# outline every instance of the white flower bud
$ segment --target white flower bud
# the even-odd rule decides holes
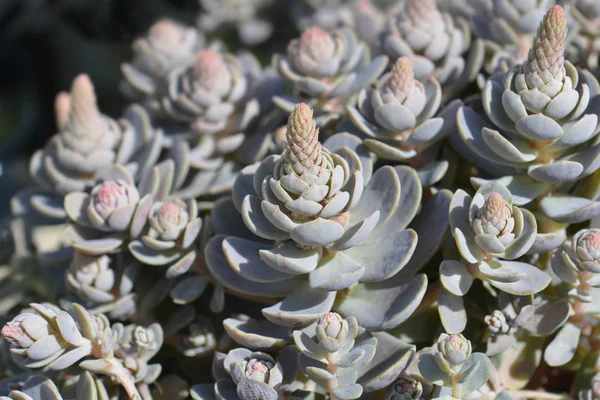
[[[439,366],[445,371],[448,367],[452,368],[463,364],[471,354],[472,349],[471,344],[462,334],[452,335],[442,334],[438,340],[437,347],[439,353],[436,354],[436,360]]]
[[[335,339],[340,342],[343,341],[348,333],[348,324],[338,313],[330,312],[320,317],[317,323],[316,331],[316,335],[319,340],[323,340],[326,338],[330,338]]]
[[[484,321],[488,326],[489,331],[493,334],[504,333],[508,333],[510,329],[510,325],[508,324],[507,319],[505,315],[502,311],[498,310],[494,310],[491,315],[487,315],[484,319]]]

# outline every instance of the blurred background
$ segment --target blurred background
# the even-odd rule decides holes
[[[8,215],[11,196],[20,188],[28,184],[27,164],[32,153],[43,145],[50,136],[55,133],[54,98],[60,91],[68,90],[72,80],[77,74],[84,72],[90,75],[95,86],[100,108],[104,113],[114,117],[119,115],[126,103],[119,92],[118,83],[121,78],[120,63],[131,59],[131,42],[138,36],[145,34],[153,22],[162,17],[170,17],[193,26],[201,10],[198,0],[0,0],[0,165],[2,169],[0,177],[0,217]],[[283,44],[296,33],[285,17],[275,19]],[[254,49],[262,60],[268,62],[268,55],[273,51],[259,48]],[[236,43],[228,43],[231,47],[236,47]],[[283,1],[277,1],[283,7]]]

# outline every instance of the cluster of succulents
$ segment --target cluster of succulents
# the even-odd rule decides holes
[[[360,0],[228,1],[202,0],[196,27],[163,18],[133,42],[133,58],[122,64],[121,92],[130,103],[121,116],[107,116],[99,109],[91,80],[85,73],[74,78],[71,91],[56,98],[57,133],[31,157],[30,174],[36,184],[12,198],[10,227],[1,226],[0,305],[0,397],[14,400],[106,399],[239,400],[318,399],[600,399],[600,153],[599,14],[598,2],[537,0]],[[277,33],[281,11],[293,21],[289,41]]]

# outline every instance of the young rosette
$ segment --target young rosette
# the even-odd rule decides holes
[[[343,400],[359,399],[363,393],[363,387],[357,383],[358,371],[369,363],[375,355],[377,342],[376,338],[365,332],[358,337],[359,327],[355,318],[342,319],[337,313],[327,313],[317,321],[314,339],[302,331],[294,331],[293,336],[300,353],[299,365],[303,373],[329,393],[331,397]]]
[[[186,328],[186,332],[181,337],[177,344],[177,349],[187,357],[203,357],[214,353],[219,344],[218,341],[219,339],[215,330],[213,324],[209,318],[205,316],[199,316]]]
[[[423,394],[423,386],[421,382],[409,374],[404,372],[397,380],[388,387],[385,393],[385,400],[419,400]]]
[[[472,353],[471,343],[462,335],[450,335],[443,333],[432,348],[423,349],[418,356],[418,370],[423,378],[435,385],[432,398],[451,398],[464,399],[484,385],[492,375],[493,367],[486,355],[482,353]]]
[[[413,229],[407,227],[419,210],[423,190],[416,172],[408,167],[383,167],[371,176],[372,166],[369,153],[357,137],[347,134],[334,135],[321,146],[311,109],[306,104],[298,104],[288,120],[285,152],[280,156],[272,155],[259,164],[248,166],[239,174],[234,187],[232,200],[220,202],[211,216],[217,234],[206,246],[206,259],[208,268],[217,281],[230,290],[246,296],[285,298],[282,302],[262,310],[263,314],[274,323],[293,327],[309,325],[321,315],[330,311],[338,291],[351,288],[339,305],[344,314],[355,316],[363,328],[375,330],[388,329],[399,324],[412,313],[425,292],[427,278],[422,274],[414,275],[439,245],[447,228],[449,193],[443,190],[426,204]],[[376,297],[374,293],[394,300],[386,307],[367,307]],[[422,243],[423,250],[411,261],[417,245],[418,231],[427,231]],[[402,274],[398,273],[406,266],[410,267]],[[234,206],[242,216],[236,217]],[[395,284],[388,283],[393,276]]]
[[[391,17],[388,21],[387,27],[382,35],[381,45],[384,52],[393,60],[403,56],[409,58],[414,68],[418,80],[425,81],[433,75],[443,87],[457,81],[464,73],[467,66],[462,54],[470,47],[470,39],[469,28],[465,21],[461,20],[455,21],[450,15],[439,10],[435,0],[406,0],[404,6],[399,9],[397,15]]]
[[[246,128],[245,124],[251,121],[258,112],[258,104],[247,97],[252,88],[252,83],[246,72],[240,59],[232,54],[224,53],[209,48],[198,52],[192,61],[171,70],[166,78],[167,93],[157,93],[157,99],[163,112],[171,121],[189,125],[190,129],[197,135],[215,135],[224,131],[240,134]],[[239,147],[243,140],[243,135],[234,141]],[[234,152],[237,147],[233,146],[228,152]],[[227,141],[231,142],[234,138],[229,137]]]
[[[134,55],[133,60],[129,63],[122,63],[121,68],[124,79],[120,86],[123,93],[132,99],[141,98],[154,94],[162,79],[171,69],[187,62],[192,59],[196,51],[204,46],[204,38],[196,29],[182,25],[170,19],[161,19],[152,25],[147,35],[134,41],[132,47]]]
[[[352,30],[348,28],[341,28],[327,31],[317,26],[312,26],[304,31],[298,39],[292,40],[288,46],[287,55],[276,55],[275,62],[281,77],[293,85],[293,90],[303,96],[320,100],[326,100],[351,96],[374,81],[384,69],[388,60],[386,56],[380,56],[370,61],[369,51],[366,45],[358,40]],[[287,106],[285,111],[292,111]],[[293,108],[294,103],[288,105]]]
[[[525,3],[519,0],[509,0],[501,2],[491,1],[480,1],[468,2],[474,8],[471,20],[476,35],[485,40],[486,60],[485,70],[491,74],[500,69],[504,69],[523,63],[526,59],[534,36],[541,21],[549,6],[554,5],[554,0],[537,0]]]
[[[592,294],[590,292],[593,288],[600,287],[600,229],[583,229],[576,233],[572,239],[568,240],[558,249],[553,254],[551,260],[552,269],[557,276],[564,284],[568,292],[568,296],[574,301],[587,302],[593,302]]]
[[[534,243],[537,231],[537,224],[534,216],[530,211],[514,206],[511,192],[505,187],[496,183],[489,183],[479,188],[472,198],[462,189],[457,190],[453,197],[450,207],[450,223],[457,247],[462,257],[469,263],[474,263],[495,257],[510,260],[516,259],[524,255]]]
[[[490,357],[499,355],[512,348],[521,338],[525,339],[529,335],[537,337],[549,336],[565,324],[571,313],[571,308],[568,302],[560,299],[550,299],[539,296],[518,296],[500,292],[498,296],[498,309],[494,310],[484,318],[489,334],[486,353]]]
[[[102,114],[98,108],[93,85],[88,76],[83,74],[76,77],[73,81],[70,93],[60,93],[56,99],[56,116],[59,132],[52,136],[44,148],[35,152],[30,161],[29,171],[38,188],[23,191],[14,198],[12,206],[13,214],[31,216],[63,220],[66,216],[63,206],[63,196],[71,192],[83,191],[94,184],[97,174],[113,164],[126,165],[134,160],[139,151],[152,141],[154,135],[147,113],[140,107],[134,105],[128,108],[124,117],[118,121]],[[150,153],[141,156],[137,161],[153,163]]]
[[[74,243],[73,247],[82,253],[90,255],[101,255],[117,251],[129,238],[136,238],[143,232],[152,203],[152,195],[141,197],[132,177],[124,168],[117,166],[106,173],[107,179],[93,187],[91,193],[79,192],[69,193],[65,198],[64,204],[67,214],[72,222],[69,234]]]
[[[148,214],[148,230],[138,238],[130,242],[128,246],[132,255],[141,262],[147,265],[155,265],[159,266],[168,265],[166,275],[170,278],[180,275],[188,271],[196,259],[197,254],[195,245],[202,226],[202,220],[198,215],[198,209],[197,202],[192,199],[185,201],[175,198],[162,202],[154,202]]]
[[[281,351],[277,360],[268,354],[261,352],[253,352],[244,348],[239,348],[232,350],[227,354],[216,352],[212,367],[212,373],[216,381],[215,385],[207,384],[194,385],[191,389],[190,394],[193,400],[233,399],[246,400],[262,399],[267,400],[276,400],[282,397],[285,390],[296,378],[298,371],[298,351],[292,346],[288,346]]]
[[[422,83],[416,79],[410,59],[406,57],[401,57],[395,61],[391,71],[378,80],[376,88],[368,88],[361,91],[358,97],[358,110],[352,106],[347,107],[350,116],[355,125],[369,137],[363,141],[367,148],[381,158],[397,161],[404,161],[417,155],[417,152],[426,148],[448,135],[453,127],[454,118],[460,102],[455,101],[448,105],[440,116],[434,117],[440,106],[442,99],[442,90],[435,77],[430,77]]]
[[[576,68],[563,58],[567,35],[567,18],[561,6],[554,6],[548,11],[539,27],[526,61],[504,73],[497,74],[486,83],[482,96],[482,101],[486,116],[481,116],[468,108],[460,108],[457,114],[458,136],[462,142],[457,149],[479,166],[493,174],[512,174],[516,171],[524,171],[532,179],[549,185],[575,181],[594,172],[598,165],[598,108],[594,101],[590,102],[599,83],[588,73],[579,74]]]
[[[530,211],[514,206],[510,191],[498,183],[488,183],[479,188],[473,198],[461,189],[457,190],[452,199],[449,212],[451,229],[459,252],[464,261],[444,260],[440,266],[440,279],[443,287],[440,292],[438,309],[446,331],[453,333],[461,332],[466,324],[466,315],[462,298],[469,290],[474,280],[478,278],[507,293],[518,295],[528,295],[540,292],[550,283],[551,278],[535,266],[514,260],[524,255],[532,246],[536,238],[537,228],[536,220]]]
[[[162,368],[161,364],[150,364],[149,360],[153,358],[159,351],[163,343],[164,337],[163,331],[161,325],[157,323],[153,323],[147,327],[133,324],[125,326],[120,323],[116,323],[111,327],[116,345],[114,349],[114,355],[130,373],[133,380],[137,384],[141,384],[148,385],[153,384],[162,372]]]
[[[112,338],[108,321],[103,315],[91,316],[81,307],[76,304],[74,316],[52,305],[31,303],[31,310],[26,310],[4,325],[1,335],[10,345],[10,351],[13,359],[21,368],[33,369],[44,368],[48,370],[61,371],[89,356],[100,357],[108,356],[112,350]]]
[[[128,317],[136,311],[135,295],[132,291],[138,268],[136,264],[120,265],[108,255],[90,256],[76,251],[72,261],[65,275],[65,279],[68,289],[72,292],[88,307],[98,307],[112,318],[118,319]]]

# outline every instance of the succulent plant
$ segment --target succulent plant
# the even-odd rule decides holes
[[[182,185],[186,179],[189,186],[180,188],[190,197],[208,194],[218,194],[229,189],[239,166],[234,161],[256,160],[267,145],[269,126],[260,125],[258,119],[260,113],[267,113],[271,106],[270,98],[282,86],[270,70],[262,71],[256,59],[248,53],[237,56],[209,48],[197,53],[191,61],[171,70],[164,80],[165,90],[157,93],[154,97],[151,108],[159,109],[157,117],[165,127],[164,144],[171,147],[171,156],[174,160],[178,176],[172,178],[174,184]],[[240,152],[236,154],[242,144],[254,147],[257,151]],[[251,128],[258,130],[252,138],[246,136],[246,131]]]
[[[473,7],[471,18],[476,35],[485,40],[487,56],[486,69],[489,74],[494,73],[500,68],[505,70],[513,66],[518,65],[526,61],[533,38],[542,19],[548,8],[554,4],[554,0],[537,0],[525,3],[517,0],[511,0],[500,2],[485,0],[471,0],[469,4]]]
[[[124,168],[116,168],[107,172],[107,179],[93,187],[90,193],[73,191],[65,197],[65,209],[70,219],[73,223],[71,231],[74,241],[73,247],[84,254],[93,255],[100,255],[116,251],[130,238],[137,238],[143,231],[152,203],[152,196],[148,194],[142,197],[134,183],[130,174]]]
[[[443,87],[455,82],[471,69],[480,69],[465,61],[463,55],[470,45],[469,29],[466,21],[459,19],[455,20],[448,14],[440,11],[437,7],[435,0],[406,0],[405,6],[399,9],[396,14],[389,19],[381,41],[382,50],[393,60],[402,57],[409,57],[418,80],[425,81],[432,75]]]
[[[273,0],[253,0],[241,2],[231,0],[227,1],[211,0],[199,0],[199,2],[205,12],[198,17],[198,25],[201,31],[208,33],[218,32],[227,26],[233,26],[237,32],[238,36],[243,43],[248,46],[257,45],[267,40],[272,35],[273,27],[271,21],[266,19],[261,19],[259,15],[261,11],[267,9],[273,4]]]
[[[422,383],[409,374],[404,373],[391,385],[386,389],[385,400],[420,400],[423,393]]]
[[[118,381],[132,398],[140,395],[135,384],[137,376],[132,375],[132,371],[137,372],[125,358],[120,358],[128,351],[120,347],[124,345],[118,329],[113,332],[107,318],[103,315],[90,315],[82,306],[73,305],[73,316],[55,306],[31,303],[32,310],[20,314],[4,326],[1,333],[3,338],[11,344],[11,353],[14,360],[23,368],[61,371],[77,363],[84,370],[109,375]],[[163,340],[152,341],[152,351],[145,352],[134,360],[136,366],[146,360],[143,356],[155,354]],[[138,327],[146,332],[162,332],[156,323],[149,329]],[[147,335],[136,335],[143,338],[137,342],[147,339]]]
[[[443,288],[440,292],[438,309],[447,332],[458,333],[464,329],[466,322],[466,315],[461,297],[467,293],[476,278],[482,279],[501,291],[517,295],[528,295],[540,292],[550,283],[551,278],[535,266],[519,261],[512,261],[524,255],[534,243],[537,230],[537,224],[532,212],[513,206],[511,192],[499,183],[489,183],[480,187],[473,198],[459,188],[454,195],[450,207],[450,222],[457,248],[464,261],[444,260],[440,266],[440,278]]]
[[[550,366],[559,366],[568,363],[575,355],[580,345],[580,340],[586,335],[582,332],[585,319],[597,314],[594,307],[588,308],[583,305],[587,303],[593,303],[597,301],[597,294],[593,291],[599,284],[595,282],[596,276],[596,252],[599,247],[598,240],[600,233],[599,229],[582,229],[553,253],[551,259],[551,267],[559,282],[557,289],[558,293],[571,304],[571,311],[569,320],[563,325],[546,348],[544,352],[544,359]]]
[[[115,357],[121,361],[123,365],[131,374],[135,383],[147,385],[154,383],[163,369],[160,364],[149,364],[148,361],[155,356],[160,349],[163,343],[163,332],[161,326],[155,323],[147,327],[136,325],[129,325],[125,326],[121,323],[117,323],[112,325],[112,330],[116,345],[114,351]],[[95,372],[101,372],[104,367],[100,365],[96,366],[100,369]]]
[[[599,255],[600,247],[600,230],[596,229],[585,229],[577,232],[571,240],[567,241],[558,249],[553,253],[551,265],[554,273],[567,285],[568,291],[568,296],[577,301],[586,302],[591,302],[593,299],[589,288],[600,286],[600,281],[596,282],[600,277],[600,265],[597,260]]]
[[[166,79],[167,93],[158,95],[162,111],[175,121],[188,124],[193,132],[198,135],[215,135],[223,131],[232,123],[231,118],[238,113],[246,115],[245,121],[253,116],[247,114],[254,112],[251,108],[257,105],[252,102],[247,102],[247,95],[250,85],[240,60],[231,54],[222,54],[217,50],[208,48],[199,52],[194,56],[192,61],[171,70]],[[245,127],[241,125],[234,128],[240,131]]]
[[[216,336],[211,320],[204,316],[200,316],[188,326],[188,333],[181,338],[177,346],[179,350],[187,357],[202,357],[212,353],[216,350],[218,338]]]
[[[485,317],[484,321],[488,327],[489,335],[486,354],[491,357],[504,353],[516,344],[520,340],[528,334],[536,337],[549,336],[565,324],[571,312],[568,302],[559,300],[550,300],[539,297],[510,295],[503,292],[498,295],[498,307]]]
[[[490,378],[492,367],[490,360],[482,353],[472,353],[472,347],[471,342],[461,335],[453,335],[441,334],[433,348],[424,349],[418,357],[418,370],[423,377],[436,386],[433,397],[438,398],[440,394],[460,399],[465,398],[485,384]]]
[[[597,23],[600,19],[600,8],[596,2],[592,0],[573,0],[568,3],[568,10],[575,23],[575,33],[571,41],[569,51],[571,57],[576,64],[582,64],[591,70],[597,70],[598,66],[598,56],[600,49],[600,30]]]
[[[315,338],[311,339],[307,334],[301,331],[294,331],[294,340],[301,353],[299,361],[302,372],[328,392],[330,396],[339,399],[356,399],[361,397],[363,393],[362,385],[356,383],[358,376],[357,371],[368,364],[375,355],[377,339],[367,334],[357,338],[360,329],[355,318],[342,319],[339,314],[330,312],[324,315],[317,321]]]
[[[207,384],[193,386],[190,393],[193,400],[201,400],[216,399],[224,397],[245,400],[258,399],[277,400],[289,384],[293,382],[296,377],[298,369],[298,352],[293,346],[287,346],[280,354],[277,360],[265,353],[259,352],[253,352],[244,348],[239,348],[232,350],[227,354],[217,352],[213,361],[212,372],[216,380],[215,385]]]
[[[57,385],[50,379],[41,375],[32,375],[25,380],[22,387],[18,390],[13,390],[5,396],[0,396],[0,400],[63,400],[63,395],[67,398],[72,398],[76,400],[101,399],[108,399],[108,392],[102,381],[85,370],[77,377],[76,384],[69,386],[75,386],[60,391]]]
[[[436,117],[442,98],[442,90],[435,77],[430,77],[423,83],[415,79],[415,74],[409,58],[400,56],[395,62],[391,71],[380,78],[375,89],[365,89],[359,93],[358,108],[348,107],[349,114],[356,126],[369,137],[363,141],[365,146],[379,157],[396,161],[405,161],[414,157],[422,150],[447,136],[453,128],[455,111],[461,103],[456,101],[446,106],[443,113]]]
[[[0,218],[0,398],[5,399],[267,400],[420,399],[427,400],[600,399],[599,385],[600,253],[600,84],[597,79],[598,6],[589,0],[225,0],[198,0],[201,15],[185,15],[194,27],[157,15],[163,10],[175,17],[185,1],[149,10],[156,22],[133,45],[133,56],[122,64],[121,92],[132,103],[118,111],[120,100],[112,97],[114,115],[100,112],[91,81],[85,74],[75,77],[70,93],[60,93],[55,103],[58,132],[28,161],[30,171],[21,172],[20,150],[7,144],[0,153],[0,183],[7,193],[31,176],[33,184],[10,199],[12,217]],[[0,96],[0,133],[37,130],[36,103],[29,115]],[[43,0],[58,22],[79,17]],[[0,1],[0,15],[11,16],[23,0]],[[19,97],[30,99],[35,83],[17,90]],[[108,74],[98,95],[113,93]],[[104,51],[110,44],[76,40]],[[117,18],[119,29],[132,30]]]
[[[128,265],[113,265],[113,261],[108,255],[90,256],[76,251],[72,262],[65,276],[67,286],[88,308],[91,313],[101,310],[112,318],[118,319],[128,317],[136,310],[135,295],[132,291],[134,282],[139,270],[139,264],[132,263]],[[97,310],[89,309],[96,306]]]
[[[157,202],[152,205],[148,214],[148,231],[137,240],[131,241],[128,246],[132,255],[140,261],[147,265],[168,265],[167,276],[172,277],[180,275],[188,271],[196,259],[195,243],[202,225],[202,220],[198,216],[198,207],[196,202],[189,200],[185,202],[179,199],[175,199],[163,202]]]
[[[514,175],[525,171],[530,180],[521,178],[521,190],[525,195],[524,204],[541,195],[553,185],[580,180],[596,170],[597,164],[595,159],[598,111],[594,101],[590,100],[596,83],[589,73],[579,73],[563,56],[567,31],[566,15],[560,6],[555,6],[548,11],[539,27],[527,60],[522,65],[514,67],[505,74],[500,73],[487,82],[482,97],[483,106],[491,124],[469,108],[460,108],[457,115],[458,132],[462,142],[456,146],[464,154],[468,154],[483,168],[495,174]],[[585,221],[595,214],[588,207],[593,201],[569,195],[555,196],[542,199],[541,208],[551,219],[563,222]],[[568,203],[570,207],[563,208]]]
[[[368,49],[364,43],[359,42],[352,30],[345,28],[339,28],[328,31],[316,26],[305,29],[300,37],[289,42],[286,55],[277,55],[274,61],[282,78],[291,84],[296,95],[293,99],[278,99],[277,104],[290,113],[297,102],[305,99],[313,106],[324,111],[340,112],[339,103],[367,86],[377,78],[387,64],[387,57],[379,56],[371,61]]]
[[[130,63],[124,63],[120,66],[125,80],[121,84],[121,89],[129,98],[142,99],[155,93],[160,85],[161,81],[170,70],[188,62],[192,59],[197,50],[201,49],[205,43],[204,37],[194,28],[185,26],[171,19],[161,19],[152,25],[146,36],[136,39],[132,46],[134,57]]]
[[[359,139],[349,135],[336,135],[321,145],[310,107],[300,103],[294,110],[288,120],[286,149],[282,156],[270,156],[258,165],[247,166],[239,175],[234,186],[232,202],[222,204],[213,215],[216,235],[206,246],[206,261],[211,274],[226,288],[249,296],[286,297],[282,303],[263,309],[263,314],[274,323],[290,326],[305,326],[316,320],[320,315],[331,310],[337,291],[349,288],[338,308],[354,316],[363,327],[377,330],[388,329],[401,323],[415,308],[424,294],[427,279],[421,274],[413,275],[430,257],[429,251],[440,245],[448,225],[438,223],[447,219],[441,213],[427,215],[433,203],[447,204],[449,193],[442,191],[427,204],[413,229],[405,229],[416,214],[421,195],[421,187],[415,171],[407,167],[383,167],[371,177],[371,162]],[[378,295],[397,299],[384,309],[374,307],[363,312],[356,309],[356,304],[367,304]],[[416,250],[417,233],[428,229],[428,238],[423,240],[422,249]],[[439,218],[437,227],[427,226],[429,217]],[[230,215],[234,206],[241,214],[241,221]],[[407,197],[400,197],[400,186]]]
[[[66,215],[63,205],[63,196],[71,192],[82,191],[94,184],[96,174],[116,164],[127,165],[133,170],[142,165],[156,161],[152,153],[145,150],[154,145],[154,133],[147,114],[140,106],[130,106],[123,118],[117,121],[102,114],[98,108],[93,86],[87,75],[82,74],[74,79],[70,93],[61,93],[56,98],[56,114],[59,132],[50,139],[45,148],[36,152],[31,159],[29,168],[32,177],[38,185],[38,189],[28,190],[18,194],[13,200],[13,215],[38,216],[57,220],[64,219]]]

